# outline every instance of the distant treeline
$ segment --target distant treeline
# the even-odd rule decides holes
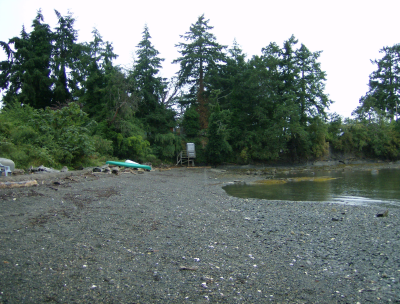
[[[71,13],[63,16],[56,10],[58,22],[54,30],[45,22],[40,9],[29,32],[23,27],[20,35],[0,44],[8,58],[0,63],[0,88],[5,92],[2,101],[4,106],[0,113],[0,156],[13,159],[20,168],[40,164],[56,167],[67,165],[75,167],[99,163],[109,158],[133,160],[152,163],[173,162],[186,142],[195,142],[197,152],[197,162],[210,164],[263,162],[274,161],[297,162],[324,157],[331,151],[352,153],[356,156],[393,160],[400,159],[400,125],[397,120],[400,85],[400,46],[383,47],[383,58],[373,61],[377,68],[370,76],[369,91],[360,98],[360,105],[353,113],[355,118],[343,120],[339,115],[326,113],[332,103],[325,91],[326,74],[318,61],[321,52],[311,52],[293,36],[280,45],[271,43],[261,50],[261,54],[248,58],[235,40],[230,48],[219,44],[204,14],[180,37],[182,41],[175,45],[181,55],[172,62],[180,66],[178,73],[170,79],[159,77],[163,60],[152,43],[148,27],[144,27],[142,39],[137,46],[135,62],[131,68],[125,69],[112,63],[117,57],[110,42],[103,40],[99,32],[94,28],[92,42],[77,43],[78,34],[74,27],[74,19]]]

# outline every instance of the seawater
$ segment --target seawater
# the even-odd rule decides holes
[[[311,201],[332,202],[355,205],[378,204],[396,207],[400,207],[400,169],[381,169],[379,170],[357,170],[353,171],[349,170],[339,171],[318,171],[298,174],[276,175],[273,180],[282,181],[282,183],[259,184],[254,183],[250,184],[233,184],[225,186],[224,189],[229,195],[242,198],[253,198],[273,200],[294,201]]]

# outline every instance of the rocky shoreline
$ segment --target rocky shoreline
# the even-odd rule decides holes
[[[238,178],[251,180],[264,177],[253,173],[253,168],[241,168],[237,171],[220,168],[176,168],[169,170],[156,170],[142,174],[128,173],[115,174],[95,173],[91,170],[59,173],[53,176],[33,174],[28,177],[38,181],[38,186],[26,188],[0,189],[0,253],[1,257],[0,280],[0,303],[266,303],[400,303],[400,262],[398,253],[400,249],[400,208],[390,208],[386,216],[376,217],[380,209],[372,206],[351,206],[323,203],[290,202],[235,198],[227,195],[221,186]]]
[[[295,166],[281,165],[277,166],[269,165],[222,165],[213,169],[210,167],[193,167],[196,168],[204,168],[211,169],[216,173],[224,173],[225,177],[230,176],[243,177],[251,175],[258,176],[267,176],[279,173],[297,173],[313,171],[364,170],[389,169],[400,169],[400,161],[394,162],[387,162],[365,161],[360,160],[343,162],[335,160],[336,161],[320,161],[311,163],[299,164]],[[51,170],[36,170],[27,173],[23,170],[19,169],[15,169],[15,173],[8,176],[0,176],[0,182],[16,182],[26,180],[32,180],[50,181],[71,176],[82,176],[94,174],[101,172],[109,174],[112,173],[107,164],[102,167],[92,167],[69,171],[66,166],[61,171],[47,168]],[[153,168],[152,171],[163,171],[183,167],[171,166],[165,166],[162,168]],[[125,168],[120,172],[135,172],[130,169]]]

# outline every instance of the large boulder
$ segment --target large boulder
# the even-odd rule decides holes
[[[0,158],[0,163],[4,166],[9,166],[11,171],[14,171],[15,167],[15,165],[13,161],[9,159],[4,158]]]

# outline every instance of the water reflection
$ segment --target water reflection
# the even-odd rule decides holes
[[[228,185],[224,187],[225,191],[232,196],[244,198],[256,198],[274,200],[299,201],[325,201],[352,204],[386,204],[395,205],[400,207],[400,170],[396,169],[381,169],[383,170],[357,171],[352,171],[348,170],[340,172],[336,171],[328,172],[324,171],[320,172],[291,175],[276,175],[274,179],[282,182],[267,184],[254,184]]]

